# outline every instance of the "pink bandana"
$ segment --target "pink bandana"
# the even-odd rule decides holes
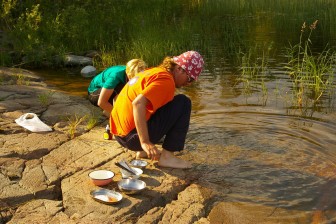
[[[204,61],[202,57],[198,52],[194,51],[188,51],[178,56],[173,57],[174,62],[183,68],[193,79],[197,80],[203,68]]]

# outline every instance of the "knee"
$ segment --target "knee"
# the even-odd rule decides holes
[[[175,96],[175,100],[178,102],[181,107],[185,107],[186,109],[186,110],[190,111],[191,109],[191,102],[190,98],[183,94],[179,94]]]

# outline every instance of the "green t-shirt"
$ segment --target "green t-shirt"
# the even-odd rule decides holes
[[[121,83],[125,84],[126,82],[126,66],[122,65],[116,65],[118,66],[113,66],[106,69],[93,78],[88,88],[88,92],[91,93],[101,88],[112,89],[114,89],[117,85]]]

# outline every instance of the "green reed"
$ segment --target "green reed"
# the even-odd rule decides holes
[[[238,56],[240,59],[241,64],[240,69],[240,75],[237,80],[242,83],[243,87],[243,94],[245,95],[246,99],[250,96],[255,92],[261,92],[261,98],[260,98],[262,105],[266,105],[268,97],[268,88],[266,84],[268,72],[268,61],[270,52],[272,48],[272,44],[265,47],[255,46],[257,47],[252,48],[246,53],[241,52]],[[261,51],[261,57],[259,55]]]
[[[311,40],[311,36],[316,27],[318,21],[317,20],[308,27],[305,22],[302,26],[299,43],[288,48],[289,61],[286,67],[292,81],[294,101],[296,102],[296,107],[303,108],[311,107],[317,104],[322,96],[326,94],[331,98],[330,91],[334,88],[333,81],[334,77],[333,72],[333,67],[335,63],[335,53],[332,53],[330,49],[326,49],[321,53],[314,55],[311,49],[312,42]],[[303,35],[307,33],[306,37]]]

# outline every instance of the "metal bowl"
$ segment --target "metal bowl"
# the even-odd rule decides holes
[[[146,188],[146,184],[144,181],[137,179],[123,179],[119,181],[118,184],[119,189],[125,193],[126,194],[135,194],[140,192]]]
[[[138,178],[143,174],[143,170],[142,170],[139,168],[134,167],[132,168],[135,172],[136,173],[138,174],[136,175],[135,175],[123,169],[120,169],[122,176],[122,178],[133,178],[137,179]]]
[[[134,167],[141,168],[145,168],[148,164],[148,162],[144,160],[143,160],[135,159],[137,160],[133,160],[129,163]]]
[[[106,189],[97,189],[99,190],[95,190],[91,191],[91,195],[93,198],[95,200],[102,203],[107,204],[115,204],[122,200],[122,194],[119,193],[115,191]]]

